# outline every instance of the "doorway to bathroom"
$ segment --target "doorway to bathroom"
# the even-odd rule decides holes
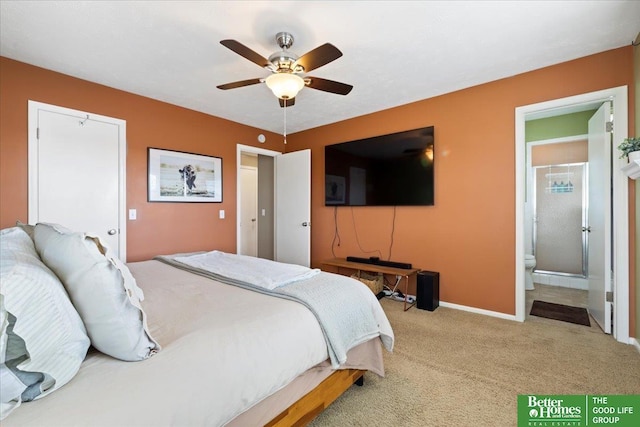
[[[598,185],[590,188],[589,183],[594,180],[610,182],[610,160],[612,155],[611,132],[606,130],[606,122],[611,121],[611,101],[588,103],[552,112],[550,117],[545,114],[532,114],[527,117],[526,128],[528,175],[531,189],[527,196],[530,200],[531,220],[525,226],[531,229],[531,247],[537,265],[531,275],[535,285],[527,293],[527,306],[533,299],[587,309],[592,318],[591,324],[607,333],[611,332],[611,304],[605,300],[604,289],[609,287],[611,276],[605,277],[604,270],[610,271],[610,262],[594,258],[592,271],[589,270],[589,249],[600,257],[610,252],[609,240],[611,223],[610,214],[610,194],[599,195],[597,199],[593,194]],[[592,129],[601,117],[602,137],[597,142],[597,148],[592,141],[597,138]],[[596,301],[593,295],[603,289],[601,301]],[[550,140],[540,140],[541,136],[555,138]],[[595,240],[590,237],[593,229]]]
[[[531,254],[540,241],[534,245],[533,216],[533,163],[528,170],[529,155],[527,142],[556,140],[555,144],[579,140],[576,136],[587,134],[589,156],[599,168],[606,166],[606,175],[582,187],[592,191],[603,190],[596,195],[589,195],[586,204],[586,216],[596,210],[604,215],[603,226],[586,228],[588,254],[597,246],[599,252],[589,254],[585,263],[589,297],[589,312],[599,318],[598,324],[608,333],[612,333],[617,340],[626,343],[629,339],[629,255],[627,178],[621,170],[622,160],[612,154],[614,147],[628,135],[628,105],[627,86],[614,88],[515,108],[516,148],[516,320],[524,321],[527,313],[525,290],[525,254]],[[539,119],[549,119],[580,112],[597,118],[603,129],[597,131],[589,124],[587,131],[541,136],[531,138],[526,127]],[[577,171],[570,168],[577,163],[586,163],[581,160],[564,160],[546,163],[547,171],[542,174],[544,188],[548,187],[551,195],[566,195],[571,187],[566,180],[552,181],[555,173],[568,175],[555,175],[566,179],[572,172],[576,176]],[[582,171],[583,176],[594,178],[591,160]],[[606,110],[600,107],[610,102],[614,108],[605,114],[592,114],[595,108],[601,113]],[[603,209],[590,209],[589,200],[602,203]],[[614,122],[613,129],[605,130],[603,117]],[[603,219],[587,218],[587,225]],[[576,194],[575,184],[572,180],[573,191],[568,194]],[[602,288],[596,286],[598,281],[603,283]],[[582,278],[567,276],[575,281]],[[583,224],[577,229],[582,232]],[[579,276],[579,272],[570,274]],[[567,174],[566,166],[570,166]]]

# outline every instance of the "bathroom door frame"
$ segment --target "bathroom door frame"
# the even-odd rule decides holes
[[[558,112],[569,107],[608,101],[613,102],[613,147],[617,147],[628,134],[628,88],[626,85],[599,91],[522,106],[515,108],[515,185],[516,189],[515,206],[515,302],[516,320],[523,322],[526,314],[524,254],[525,256],[524,225],[524,206],[526,166],[525,161],[526,142],[525,137],[525,119],[527,115],[545,112],[549,113]],[[613,228],[612,232],[614,312],[613,335],[616,340],[627,344],[631,343],[629,332],[629,231],[628,177],[620,169],[626,163],[614,154],[612,158],[613,208]]]

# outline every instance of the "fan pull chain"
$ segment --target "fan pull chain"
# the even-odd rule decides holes
[[[287,103],[287,99],[284,99],[284,109],[283,107],[284,113],[284,128],[283,132],[284,140],[284,144],[287,144],[286,135],[286,117]]]

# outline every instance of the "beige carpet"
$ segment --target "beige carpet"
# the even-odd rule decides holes
[[[364,387],[353,386],[312,422],[310,426],[517,426],[517,394],[640,394],[640,353],[632,346],[619,343],[598,329],[542,318],[533,318],[521,323],[440,307],[433,312],[412,308],[404,313],[401,303],[385,299],[381,302],[394,329],[396,339],[394,352],[385,354],[386,375],[384,379],[367,372]]]

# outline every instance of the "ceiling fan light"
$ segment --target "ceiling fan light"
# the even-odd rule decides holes
[[[273,92],[275,96],[281,99],[290,99],[295,98],[298,93],[304,86],[304,80],[298,75],[290,73],[276,73],[267,77],[265,81],[268,88]]]

